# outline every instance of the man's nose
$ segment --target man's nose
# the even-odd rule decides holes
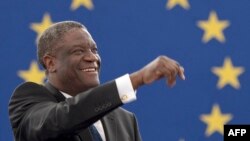
[[[92,51],[88,51],[84,56],[84,58],[83,56],[84,60],[93,62],[98,61],[100,57],[99,56],[97,53],[93,53]]]

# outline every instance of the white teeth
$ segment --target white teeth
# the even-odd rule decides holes
[[[97,70],[94,68],[86,68],[88,69],[83,69],[84,72],[95,72]]]

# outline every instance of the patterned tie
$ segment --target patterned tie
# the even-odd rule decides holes
[[[94,141],[102,141],[102,139],[99,133],[94,125],[92,125],[89,127],[93,140]]]

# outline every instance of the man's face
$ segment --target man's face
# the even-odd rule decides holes
[[[56,66],[55,76],[58,81],[65,91],[72,94],[78,93],[99,85],[99,77],[100,61],[100,57],[97,51],[97,48],[95,43],[88,31],[85,29],[80,29],[76,28],[72,29],[64,35],[62,42],[58,44],[58,46],[55,52],[55,68]]]

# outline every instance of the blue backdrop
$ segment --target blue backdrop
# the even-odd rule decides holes
[[[101,81],[105,82],[118,77],[126,73],[130,73],[140,68],[159,55],[166,55],[177,60],[185,67],[186,81],[177,80],[177,85],[173,88],[166,87],[165,79],[141,88],[137,91],[138,100],[123,107],[137,114],[142,137],[144,141],[223,141],[223,124],[250,124],[250,101],[249,73],[250,65],[249,61],[250,41],[250,0],[244,0],[117,0],[14,0],[1,0],[0,9],[1,28],[0,39],[1,72],[0,77],[0,98],[1,102],[0,117],[1,124],[0,129],[0,141],[12,141],[13,137],[8,116],[7,104],[14,88],[19,84],[25,81],[34,81],[42,84],[45,78],[43,69],[37,64],[35,39],[50,23],[66,20],[74,20],[79,21],[86,25],[98,45],[102,59]]]

